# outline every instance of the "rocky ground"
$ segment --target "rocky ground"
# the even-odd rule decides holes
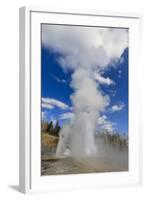
[[[77,158],[79,159],[71,158],[65,158],[50,160],[42,160],[42,164],[41,173],[43,175],[50,175],[65,174],[69,174],[88,173],[94,173],[107,172],[128,171],[128,165],[124,167],[121,167],[121,165],[108,159],[102,158],[95,158],[92,157],[88,158]]]
[[[56,149],[59,139],[59,138],[46,132],[42,132],[41,137],[41,174],[44,175],[66,174],[90,173],[104,172],[108,172],[127,171],[128,169],[128,149],[127,140],[121,138],[117,135],[112,136],[106,135],[102,136],[102,135],[97,136],[95,140],[97,144],[98,148],[98,153],[96,157],[80,158],[66,157],[60,158],[56,158],[55,153],[56,153]]]

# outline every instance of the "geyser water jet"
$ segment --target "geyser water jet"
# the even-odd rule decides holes
[[[71,86],[75,91],[73,95],[71,97],[74,110],[75,118],[73,126],[73,131],[71,143],[71,154],[75,155],[76,156],[94,156],[97,152],[97,146],[95,143],[95,137],[97,122],[98,116],[99,118],[99,114],[104,108],[106,103],[106,99],[102,96],[101,92],[98,90],[97,85],[93,77],[92,71],[88,69],[80,67],[73,73],[72,78]]]
[[[67,147],[67,144],[70,150],[70,156],[82,157],[85,156],[93,156],[97,155],[97,144],[95,144],[95,136],[97,124],[97,120],[99,116],[99,113],[104,109],[107,102],[107,98],[102,95],[95,80],[91,71],[85,68],[81,68],[77,69],[76,69],[72,76],[71,86],[74,90],[74,92],[71,96],[72,103],[73,105],[74,117],[74,121],[72,125],[65,126],[62,130],[60,135],[60,139],[56,153],[57,157],[58,156],[64,153],[66,145]]]

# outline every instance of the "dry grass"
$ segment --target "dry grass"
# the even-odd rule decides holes
[[[42,133],[41,138],[41,142],[43,147],[48,148],[53,148],[57,146],[58,142],[58,137],[50,135],[47,133]]]

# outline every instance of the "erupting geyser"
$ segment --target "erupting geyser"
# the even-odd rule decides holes
[[[95,144],[95,136],[97,124],[97,120],[99,116],[99,114],[105,107],[107,102],[107,98],[103,96],[99,90],[98,89],[97,84],[92,73],[92,72],[87,69],[81,68],[77,69],[76,69],[72,76],[72,79],[71,86],[75,91],[71,97],[74,113],[74,123],[71,125],[66,126],[62,129],[60,137],[60,141],[57,150],[56,154],[58,156],[64,153],[66,145],[67,146],[68,146],[70,150],[70,155],[73,156],[93,156],[97,154],[97,144]]]
[[[99,83],[104,84],[108,79],[108,84],[110,84],[110,79],[102,76],[105,70],[109,66],[114,66],[114,63],[118,62],[124,50],[128,45],[127,29],[109,28],[87,27],[55,25],[45,25],[45,23],[42,27],[42,42],[45,47],[50,49],[59,55],[57,61],[64,71],[68,71],[72,72],[72,79],[70,85],[74,90],[74,91],[70,98],[72,102],[73,107],[74,121],[71,125],[67,125],[63,127],[60,134],[60,138],[56,153],[57,156],[63,156],[68,149],[71,156],[91,156],[97,154],[98,150],[96,144],[95,146],[94,140],[98,118],[100,114],[105,108],[109,101],[109,96],[103,95],[99,87]]]
[[[97,88],[97,84],[94,79],[93,76],[92,71],[82,68],[80,68],[76,70],[72,76],[72,81],[71,85],[74,89],[75,91],[73,95],[71,97],[73,105],[74,110],[75,118],[73,126],[73,134],[71,142],[71,153],[74,155],[88,156],[95,155],[97,151],[97,147],[95,144],[95,136],[97,124],[97,120],[99,116],[99,112],[103,110],[105,106],[106,102],[106,99],[102,96],[100,92]]]

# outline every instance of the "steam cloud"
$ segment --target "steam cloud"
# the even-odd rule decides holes
[[[128,45],[128,34],[127,29],[108,28],[86,27],[50,25],[42,25],[42,42],[43,46],[52,50],[52,51],[61,55],[58,60],[59,64],[60,64],[64,71],[72,71],[72,77],[71,86],[74,90],[74,92],[71,96],[73,106],[74,118],[74,124],[65,126],[61,131],[60,139],[57,151],[57,155],[62,155],[65,149],[64,148],[65,144],[70,143],[70,147],[71,155],[78,156],[88,156],[93,155],[97,153],[97,145],[94,144],[95,140],[94,138],[97,124],[97,120],[100,116],[101,111],[104,111],[105,107],[109,104],[109,97],[103,95],[99,88],[100,81],[104,82],[108,80],[108,85],[113,84],[112,80],[108,78],[106,79],[101,75],[108,67],[113,65],[121,59],[121,56],[124,50]]]

